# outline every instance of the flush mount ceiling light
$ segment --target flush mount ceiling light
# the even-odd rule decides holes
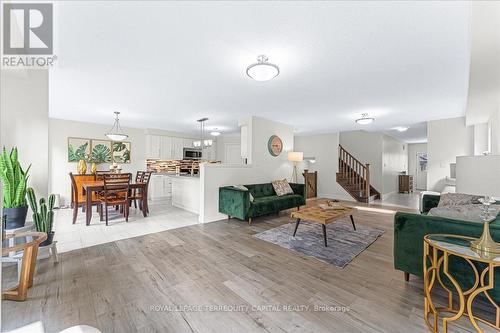
[[[216,137],[222,134],[220,133],[222,132],[217,131],[217,128],[214,129],[214,130],[210,132],[211,137],[212,136],[216,136]]]
[[[366,125],[372,123],[375,119],[371,117],[370,116],[369,118],[367,113],[363,113],[361,118],[355,120],[355,122],[362,125]]]
[[[396,130],[400,132],[404,132],[408,130],[410,128],[407,126],[397,126],[399,127],[395,127],[392,129]]]
[[[128,135],[125,134],[122,129],[119,122],[119,116],[120,112],[115,111],[114,113],[115,115],[115,119],[114,124],[112,128],[109,133],[105,134],[110,140],[115,141],[122,141],[128,138]]]
[[[258,62],[248,66],[246,72],[249,77],[257,81],[268,81],[279,75],[280,71],[278,66],[274,64],[268,62],[268,57],[264,55],[261,55],[256,58]]]

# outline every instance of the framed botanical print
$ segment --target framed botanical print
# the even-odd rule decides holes
[[[278,136],[274,135],[273,135],[269,138],[268,143],[268,149],[270,154],[275,157],[281,154],[283,148],[283,144],[281,139]]]
[[[80,138],[68,137],[68,145],[67,149],[68,155],[68,162],[77,162],[81,160],[90,161],[91,155],[90,157],[91,151],[91,139]]]
[[[132,143],[123,141],[124,142],[113,142],[112,145],[112,161],[115,163],[130,163],[131,148],[131,144]]]
[[[103,163],[112,163],[112,142],[108,140],[101,140],[91,139],[91,162],[98,163],[96,164]]]

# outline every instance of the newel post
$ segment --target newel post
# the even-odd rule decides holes
[[[366,183],[366,187],[367,201],[368,199],[367,203],[369,203],[370,193],[370,172],[369,168],[370,164],[367,164],[365,165],[366,169],[366,178],[365,176]]]

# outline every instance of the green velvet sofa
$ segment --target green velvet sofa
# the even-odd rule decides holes
[[[235,217],[242,220],[248,220],[250,225],[252,218],[272,213],[278,213],[279,211],[301,206],[305,204],[306,193],[304,184],[290,183],[292,189],[294,194],[282,196],[277,196],[271,183],[244,185],[249,191],[242,190],[232,186],[228,186],[219,188],[219,212],[228,215],[228,218]],[[254,200],[250,202],[250,194],[252,194]]]
[[[426,234],[453,234],[479,238],[482,234],[483,226],[482,222],[473,222],[426,215],[431,208],[438,206],[440,195],[424,195],[422,199],[422,210],[421,214],[397,212],[394,218],[394,264],[395,268],[404,272],[406,281],[410,274],[423,277],[423,239]],[[464,290],[471,286],[473,282],[472,268],[463,260],[452,256],[450,259],[450,271],[457,279]],[[490,223],[490,230],[492,237],[495,241],[500,242],[500,217]],[[495,287],[491,294],[494,299],[498,302],[500,301],[500,270],[495,271]]]

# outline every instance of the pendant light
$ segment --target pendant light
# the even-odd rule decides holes
[[[278,66],[274,64],[268,62],[268,57],[264,55],[257,56],[257,63],[251,64],[253,65],[248,66],[246,72],[249,77],[257,81],[268,81],[274,78],[279,75],[280,71]]]
[[[119,116],[120,112],[115,111],[114,113],[115,115],[115,119],[114,124],[112,128],[109,133],[106,134],[106,137],[113,141],[122,141],[128,138],[128,135],[125,134],[122,129],[119,122]]]

